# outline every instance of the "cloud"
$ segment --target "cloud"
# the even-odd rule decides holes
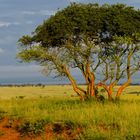
[[[0,54],[4,52],[4,49],[0,48]]]
[[[20,23],[18,22],[10,22],[0,21],[0,28],[3,27],[8,27],[12,25],[20,25]]]
[[[23,11],[22,14],[25,15],[35,15],[37,13],[33,11]]]
[[[127,3],[140,3],[140,0],[126,0]]]
[[[22,14],[25,15],[46,15],[50,16],[55,14],[56,12],[57,11],[49,10],[42,10],[38,11],[22,11]]]
[[[0,21],[0,27],[7,27],[11,24],[8,22],[6,22]]]
[[[67,0],[70,2],[80,2],[82,0]]]
[[[50,10],[42,10],[38,13],[44,15],[50,15],[48,16],[55,15],[56,11]]]

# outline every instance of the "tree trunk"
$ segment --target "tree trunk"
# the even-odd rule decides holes
[[[90,73],[91,84],[89,85],[91,86],[90,91],[90,96],[93,97],[95,96],[95,77],[93,73]]]
[[[76,81],[75,80],[71,75],[68,69],[64,66],[65,72],[65,73],[70,81],[72,85],[73,89],[77,94],[79,97],[80,95],[80,99],[83,100],[84,100],[84,98],[83,94],[84,94],[87,92],[85,91],[81,88],[78,87]]]
[[[128,80],[119,88],[117,93],[116,98],[119,98],[121,95],[123,91],[126,87],[130,85],[131,81],[131,71],[130,73],[131,69],[130,71],[131,63],[131,58],[133,54],[133,51],[129,52],[127,59],[127,78]]]
[[[112,95],[113,97],[113,89],[116,84],[118,81],[116,79],[114,82],[110,84],[108,89],[109,91],[108,90],[109,95],[108,97],[110,101],[111,100],[113,99]]]
[[[121,96],[123,91],[126,87],[130,85],[131,81],[131,79],[130,77],[127,81],[127,82],[124,83],[118,90],[116,97],[117,99]]]
[[[93,97],[95,96],[95,79],[94,72],[93,74],[90,70],[90,67],[88,63],[87,63],[86,67],[86,71],[85,78],[88,85],[87,89],[88,95],[88,96]]]

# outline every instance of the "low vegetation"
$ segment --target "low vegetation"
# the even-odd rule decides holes
[[[1,94],[0,105],[0,119],[1,117],[0,126],[0,139],[4,137],[7,133],[5,131],[12,129],[11,133],[12,132],[17,133],[18,138],[17,139],[21,137],[26,138],[30,138],[51,139],[89,139],[96,140],[100,139],[107,140],[113,140],[120,139],[132,140],[132,139],[136,140],[140,138],[140,133],[139,135],[140,127],[140,94],[140,86],[129,86],[122,96],[122,101],[109,102],[105,100],[103,102],[91,101],[90,100],[82,102],[78,99],[78,96],[72,96],[75,95],[73,91],[71,86],[45,86],[44,88],[40,87],[22,87],[14,88],[16,87],[8,88],[9,87],[0,88],[0,91],[6,94]],[[103,89],[101,93],[107,96]],[[24,98],[18,98],[18,96],[24,96]],[[119,87],[115,87],[116,91]],[[83,85],[82,88],[86,88]],[[11,97],[10,93],[13,93]],[[34,95],[33,97],[32,92]]]

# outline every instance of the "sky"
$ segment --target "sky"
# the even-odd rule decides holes
[[[35,30],[35,28],[45,20],[56,13],[58,9],[61,9],[67,6],[72,2],[89,2],[98,3],[102,4],[107,3],[111,4],[116,3],[124,3],[128,5],[134,6],[136,8],[140,8],[140,0],[0,0],[0,80],[1,82],[1,78],[6,78],[6,79],[15,77],[19,78],[24,77],[30,78],[28,77],[42,77],[41,73],[41,69],[40,67],[35,65],[36,64],[31,64],[29,65],[21,63],[20,61],[16,59],[16,54],[18,51],[18,46],[17,42],[20,37],[24,35],[29,34]]]

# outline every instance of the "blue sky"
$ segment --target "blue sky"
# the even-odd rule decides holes
[[[109,4],[116,3],[124,3],[133,6],[137,8],[140,8],[140,0],[0,0],[0,78],[3,77],[10,77],[22,75],[27,76],[34,76],[36,75],[41,76],[40,71],[40,67],[36,66],[32,64],[29,66],[19,62],[16,58],[17,48],[17,42],[18,40],[22,35],[29,34],[40,24],[45,20],[51,15],[52,15],[59,9],[61,9],[65,7],[71,2],[96,2],[101,4],[106,3],[111,3]]]

